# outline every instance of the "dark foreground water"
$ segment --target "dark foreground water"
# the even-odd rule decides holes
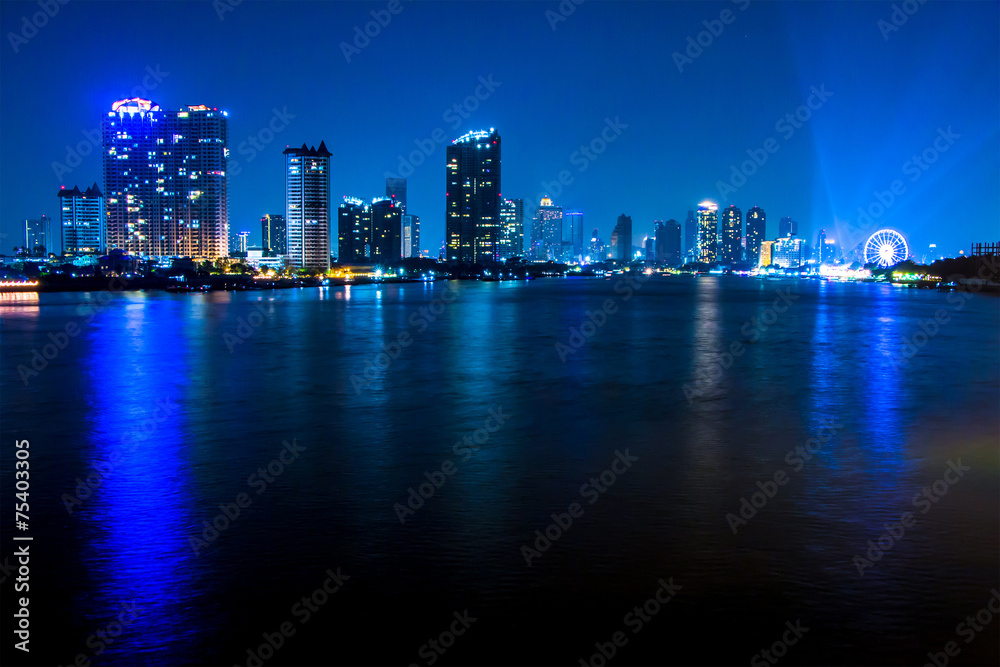
[[[166,293],[2,295],[2,532],[3,592],[3,664],[179,665],[334,664],[581,664],[635,664],[771,664],[759,651],[784,664],[925,664],[935,652],[950,664],[996,664],[998,659],[1000,587],[1000,472],[998,458],[1000,387],[1000,300],[986,295],[956,295],[867,284],[654,278],[631,293],[617,281],[557,279],[510,283],[445,283],[192,295]],[[30,522],[26,532],[14,529],[15,441],[30,442]],[[31,536],[29,593],[16,591],[15,536]],[[24,594],[30,595],[30,654],[16,650],[13,616]],[[61,340],[70,322],[80,331]]]

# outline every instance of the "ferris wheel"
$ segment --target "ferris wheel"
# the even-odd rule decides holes
[[[909,255],[908,248],[903,236],[894,230],[882,229],[871,235],[865,244],[864,255],[866,264],[876,264],[881,268],[891,267],[906,259]]]

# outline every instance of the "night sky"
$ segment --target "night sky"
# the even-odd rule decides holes
[[[101,158],[97,149],[60,178],[53,167],[98,124],[113,102],[148,84],[146,96],[168,110],[199,103],[229,111],[231,157],[230,228],[251,231],[251,243],[260,243],[260,215],[283,211],[283,149],[324,140],[332,155],[333,206],[344,196],[381,197],[387,172],[400,175],[400,161],[422,142],[429,156],[409,176],[409,210],[422,218],[421,246],[436,257],[444,236],[445,149],[431,137],[442,129],[449,140],[471,130],[496,127],[503,138],[502,196],[525,198],[526,224],[541,193],[566,170],[573,179],[554,199],[559,206],[583,211],[587,230],[597,226],[606,243],[619,213],[632,215],[636,245],[659,218],[680,220],[704,198],[746,210],[757,204],[768,213],[767,237],[775,237],[780,216],[793,216],[808,241],[824,226],[832,237],[898,179],[904,188],[876,221],[904,232],[918,258],[931,242],[951,256],[975,241],[997,241],[999,208],[998,2],[911,2],[892,31],[893,4],[878,2],[584,2],[554,28],[559,2],[407,2],[349,63],[340,48],[390,3],[244,1],[231,9],[226,0],[146,3],[70,1],[26,42],[10,43],[39,4],[4,0],[0,8],[4,44],[0,45],[0,223],[3,253],[20,244],[20,221],[45,213],[58,220],[57,189],[101,183]],[[721,195],[717,185],[771,138],[778,149],[735,191]],[[780,121],[810,99],[811,87],[831,93],[798,128]],[[620,124],[604,151],[590,160],[573,152],[601,136],[609,120]],[[708,43],[706,21],[720,33],[679,71],[673,52],[684,53],[690,38]],[[476,93],[481,77],[495,86],[464,120],[452,108]],[[271,123],[276,111],[291,116],[273,123],[280,131],[259,151],[244,141]],[[909,162],[939,139],[945,149],[925,170]]]

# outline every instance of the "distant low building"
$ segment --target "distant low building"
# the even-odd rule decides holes
[[[770,240],[761,242],[759,257],[759,267],[765,267],[772,265],[772,251],[775,242]]]
[[[807,259],[804,240],[796,236],[790,236],[781,238],[774,242],[772,250],[772,264],[782,268],[797,268],[804,265]]]
[[[71,189],[62,188],[58,192],[61,216],[60,222],[63,252],[73,255],[98,254],[105,250],[105,198],[96,183],[85,191],[81,191],[78,186]]]
[[[280,256],[275,257],[271,256],[267,256],[267,251],[262,248],[249,248],[246,257],[246,263],[256,269],[267,268],[278,270],[284,269],[285,265],[284,258]]]

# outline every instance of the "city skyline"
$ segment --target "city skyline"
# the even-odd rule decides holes
[[[884,34],[877,26],[892,10],[877,4],[737,4],[586,4],[553,25],[545,16],[546,5],[494,5],[499,35],[510,25],[519,25],[525,46],[509,58],[490,33],[475,36],[491,44],[470,61],[450,61],[416,48],[415,40],[451,32],[489,6],[406,4],[381,35],[347,61],[335,47],[331,73],[321,75],[332,90],[311,101],[294,86],[304,78],[291,67],[299,47],[258,46],[268,64],[250,87],[240,76],[228,77],[230,55],[241,53],[237,29],[266,20],[288,30],[322,20],[334,26],[332,43],[351,42],[354,27],[371,20],[369,5],[309,3],[278,17],[253,4],[243,3],[220,18],[210,6],[134,6],[124,11],[99,4],[68,5],[32,39],[5,56],[8,91],[0,107],[8,120],[0,135],[9,147],[0,166],[9,190],[0,205],[0,228],[10,245],[24,219],[56,218],[58,187],[100,181],[100,159],[88,137],[110,102],[140,93],[169,109],[200,102],[230,112],[230,227],[250,230],[257,244],[256,220],[281,206],[282,184],[276,178],[283,148],[324,136],[331,151],[331,196],[368,191],[376,178],[408,178],[410,208],[421,217],[421,246],[434,256],[445,234],[439,175],[447,142],[469,131],[498,126],[509,142],[503,197],[524,199],[530,209],[546,191],[562,208],[582,211],[606,239],[622,210],[633,218],[639,242],[656,220],[680,217],[704,199],[746,210],[759,205],[776,221],[787,215],[802,223],[802,236],[812,241],[820,228],[839,242],[836,225],[891,200],[875,223],[903,231],[916,249],[935,242],[944,254],[954,254],[990,234],[998,217],[996,123],[997,90],[975,74],[997,69],[996,5],[972,2],[959,13],[942,4],[926,4],[899,30]],[[609,45],[584,54],[561,47],[608,28],[607,45],[625,40],[640,45],[651,26],[665,26],[654,41],[664,47],[646,56],[678,100],[671,108],[695,110],[653,120],[663,93],[639,93],[643,74],[630,72]],[[419,93],[403,115],[395,109],[370,112],[351,101],[324,109],[323,97],[345,89],[367,90],[381,79],[380,67],[398,63]],[[18,93],[67,58],[92,75],[67,81],[61,105],[21,105]],[[902,64],[933,59],[943,74],[933,81],[941,93],[932,99],[898,98],[888,84]],[[88,25],[108,27],[125,40],[117,50],[139,55],[122,60],[102,50],[69,53],[73,31]],[[686,55],[689,45],[726,8],[736,17],[696,58]],[[705,92],[768,90],[742,102],[734,112],[705,104]],[[822,58],[848,30],[867,23],[871,30],[836,64]],[[593,104],[565,109],[583,82],[576,69],[607,74],[591,80]],[[206,51],[196,56],[179,53],[168,35],[182,26]],[[980,213],[960,229],[937,222],[972,199]],[[36,5],[4,2],[0,17],[13,26]],[[164,26],[162,34],[142,36],[123,27],[140,20]],[[525,111],[521,99],[542,99],[554,113]],[[875,68],[863,83],[847,74],[860,66]],[[946,36],[957,29],[970,35],[958,45]],[[529,75],[534,63],[550,76]],[[635,157],[652,146],[656,157]],[[746,44],[766,44],[748,55]],[[959,103],[972,95],[976,105]]]

